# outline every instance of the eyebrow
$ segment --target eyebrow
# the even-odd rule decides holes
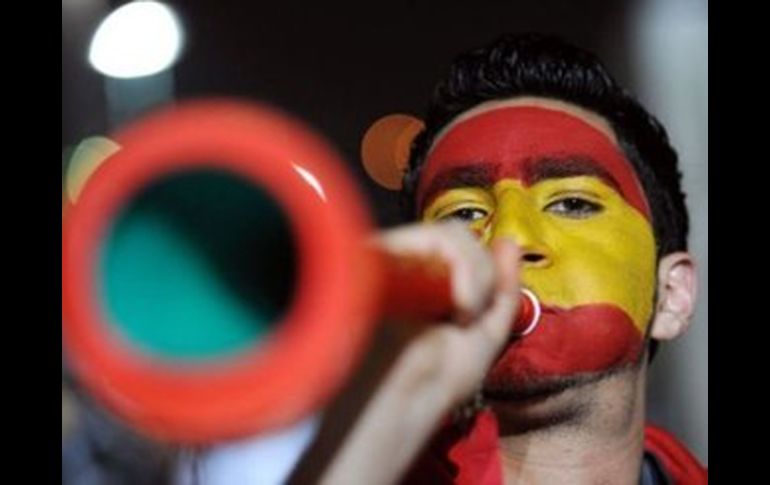
[[[552,157],[540,158],[524,161],[523,166],[523,174],[522,178],[525,185],[531,186],[545,180],[582,176],[593,176],[600,179],[612,187],[620,193],[620,186],[617,180],[613,177],[611,173],[594,160],[588,157],[582,157],[568,156],[561,158],[556,158]]]
[[[468,164],[456,167],[440,172],[434,176],[426,190],[424,195],[418,206],[418,210],[422,211],[427,204],[436,195],[449,190],[464,187],[480,187],[484,188],[491,187],[497,179],[496,175],[499,171],[500,165],[487,162],[468,162]]]
[[[545,180],[583,176],[593,176],[599,178],[617,191],[621,192],[619,183],[611,173],[590,157],[583,157],[571,155],[563,157],[545,157],[530,159],[523,162],[522,182],[527,186],[531,186]],[[499,163],[483,162],[470,162],[438,173],[431,182],[418,206],[418,210],[422,211],[429,202],[437,195],[448,190],[465,187],[472,187],[489,188],[496,182],[501,168]]]

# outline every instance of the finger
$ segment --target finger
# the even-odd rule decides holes
[[[456,320],[466,323],[478,315],[491,301],[495,284],[495,271],[492,256],[463,224],[455,222],[437,224],[404,226],[381,233],[376,240],[384,249],[395,254],[414,255],[428,257],[439,257],[449,268],[452,297],[457,311]]]
[[[495,263],[496,274],[494,299],[487,311],[475,322],[474,329],[482,349],[490,359],[494,358],[501,348],[507,342],[519,306],[520,296],[520,270],[519,265],[520,251],[514,242],[509,240],[499,240],[492,244],[492,253]]]

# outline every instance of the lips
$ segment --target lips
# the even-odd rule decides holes
[[[566,309],[544,307],[540,322],[533,332],[526,336],[512,340],[487,376],[487,383],[502,385],[538,381],[545,378],[562,377],[583,373],[597,372],[632,362],[637,358],[643,344],[643,336],[634,325],[632,319],[620,308],[607,304],[588,304]]]

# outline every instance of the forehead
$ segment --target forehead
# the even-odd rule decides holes
[[[437,192],[453,186],[486,185],[503,178],[521,179],[527,186],[548,178],[562,178],[581,175],[593,175],[609,182],[630,203],[643,213],[648,215],[649,209],[636,173],[618,145],[615,133],[604,118],[569,103],[539,98],[517,98],[512,100],[496,101],[484,103],[464,113],[439,133],[429,152],[418,184],[417,199],[418,208],[423,208]],[[474,180],[487,183],[467,183]]]
[[[616,135],[610,124],[605,118],[598,114],[571,103],[555,99],[532,96],[525,96],[508,99],[488,101],[480,104],[462,113],[440,131],[434,138],[431,150],[439,144],[442,138],[456,126],[463,122],[488,112],[503,108],[520,107],[529,107],[546,109],[551,111],[560,112],[580,120],[601,133],[615,146],[619,146]]]

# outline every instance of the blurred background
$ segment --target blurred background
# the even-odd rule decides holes
[[[690,245],[700,264],[700,297],[694,325],[685,339],[663,345],[651,369],[648,419],[671,430],[708,464],[708,3],[704,0],[661,0],[631,1],[595,0],[481,1],[446,5],[419,0],[393,0],[375,5],[292,1],[260,2],[226,0],[208,1],[131,2],[98,0],[62,0],[62,179],[73,157],[91,137],[107,136],[122,124],[159,105],[186,98],[215,95],[239,96],[265,101],[298,115],[338,148],[365,189],[380,224],[384,227],[400,223],[395,193],[380,188],[366,177],[359,160],[360,142],[367,128],[382,115],[399,112],[421,116],[433,87],[455,54],[485,43],[503,32],[537,31],[557,34],[599,55],[623,85],[628,86],[665,125],[680,158],[692,221]],[[150,476],[165,482],[169,463],[180,454],[157,449],[107,417],[81,396],[69,373],[63,355],[63,483],[150,483]],[[307,439],[313,424],[306,424],[277,439],[274,449]],[[225,459],[217,455],[186,470],[188,474],[201,466],[215,467]],[[111,443],[118,441],[129,451],[121,458],[110,457]],[[104,19],[119,7],[130,14],[122,19]],[[134,56],[131,51],[149,46],[150,57]]]

